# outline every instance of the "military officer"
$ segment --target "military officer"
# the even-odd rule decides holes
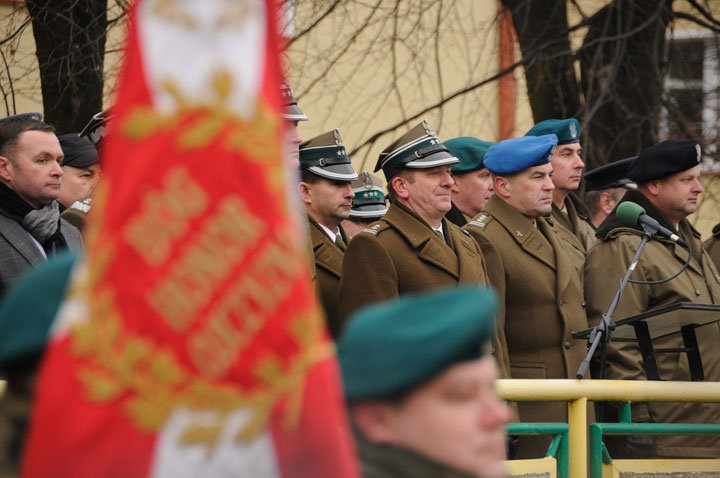
[[[702,244],[699,234],[685,218],[696,210],[698,198],[703,189],[698,179],[701,148],[696,141],[665,141],[646,150],[629,166],[628,177],[638,184],[637,191],[627,191],[621,202],[631,201],[643,207],[648,215],[679,236],[691,246],[692,254],[688,267],[676,278],[661,283],[647,284],[628,283],[615,314],[616,320],[677,302],[720,304],[720,281],[716,270]],[[641,241],[642,230],[622,223],[613,211],[598,229],[599,242],[589,252],[585,267],[585,289],[588,302],[588,317],[591,325],[597,324],[608,308],[616,291],[616,286],[625,273]],[[658,436],[653,442],[641,443],[632,437],[622,441],[622,446],[610,450],[613,457],[624,458],[631,449],[633,458],[668,457],[720,457],[720,437]],[[670,278],[682,268],[688,258],[688,250],[674,242],[655,236],[647,245],[630,279],[645,281],[658,281]],[[720,423],[720,404],[691,404],[650,402],[632,404],[632,422]],[[638,345],[631,342],[611,342],[608,347],[605,377],[613,379],[646,380]],[[720,381],[720,324],[702,326],[696,333],[703,363],[706,381]],[[657,362],[662,380],[691,381],[687,360],[673,353],[657,354]],[[683,347],[683,342],[679,332],[654,341],[656,347],[665,349]]]
[[[366,308],[354,315],[338,343],[338,354],[349,411],[356,431],[358,450],[364,478],[500,478],[506,476],[502,461],[505,456],[504,426],[510,419],[510,412],[495,394],[493,384],[497,374],[496,364],[488,352],[488,342],[493,330],[497,299],[489,289],[462,286],[382,303]]]
[[[382,151],[375,170],[382,169],[387,181],[391,204],[385,216],[354,237],[345,253],[340,291],[341,315],[345,318],[362,306],[406,294],[462,283],[485,283],[486,279],[483,257],[479,247],[471,237],[444,217],[451,207],[451,189],[454,183],[449,167],[458,161],[440,141],[425,119]]]
[[[387,211],[387,207],[385,195],[382,185],[382,181],[376,176],[367,172],[361,172],[358,180],[351,182],[352,190],[355,195],[353,199],[349,218],[342,223],[343,227],[350,239],[368,226],[371,223],[383,217]]]
[[[452,165],[451,169],[455,183],[452,189],[452,207],[446,216],[450,221],[461,227],[480,212],[493,192],[491,173],[483,165],[484,154],[493,143],[470,137],[459,137],[444,142],[451,154],[459,159],[459,163]]]
[[[329,331],[335,338],[340,330],[339,301],[339,290],[343,255],[348,239],[340,223],[349,217],[353,194],[350,182],[358,178],[350,163],[338,129],[334,129],[302,143],[299,150],[301,174],[301,181],[298,186],[299,196],[304,205],[308,217],[310,234],[314,257],[316,285],[326,317]]]
[[[580,186],[584,164],[581,155],[582,151],[579,135],[580,131],[579,122],[574,118],[562,120],[552,119],[543,121],[535,125],[527,132],[525,136],[538,136],[548,134],[555,134],[558,138],[558,144],[551,161],[553,170],[552,180],[555,187],[553,194],[553,205],[551,215],[560,238],[573,246],[570,250],[581,268],[585,255],[594,242],[594,231],[587,222],[588,212],[579,197],[574,193]]]
[[[551,178],[553,171],[551,159],[558,138],[553,134],[536,137],[531,136],[500,141],[486,152],[484,164],[494,175],[494,193],[481,213],[464,227],[478,242],[485,256],[490,283],[499,291],[500,307],[496,353],[504,376],[511,378],[573,378],[586,353],[586,344],[571,338],[571,332],[587,328],[582,285],[578,272],[568,258],[567,247],[545,217],[551,210],[554,185]],[[524,403],[518,403],[519,417],[522,422],[567,421],[567,408],[564,403]],[[519,442],[516,458],[538,458],[544,456],[550,441],[548,437],[522,437]]]
[[[583,177],[586,182],[585,202],[589,211],[588,222],[595,230],[613,210],[628,189],[636,189],[636,185],[627,176],[627,170],[629,166],[638,156],[634,156],[607,164],[585,173]]]

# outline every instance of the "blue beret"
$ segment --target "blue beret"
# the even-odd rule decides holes
[[[460,137],[442,142],[448,147],[450,154],[458,158],[460,162],[451,166],[452,173],[462,173],[480,170],[484,168],[483,161],[486,151],[495,143],[481,140],[473,137]]]
[[[539,136],[528,136],[500,141],[488,149],[485,155],[484,164],[493,174],[504,175],[511,175],[522,171],[530,167],[548,163],[551,158],[557,143],[557,137],[553,134]]]
[[[557,144],[565,144],[579,142],[580,125],[577,119],[573,118],[562,120],[552,119],[543,121],[535,125],[527,132],[525,136],[538,136],[550,134],[555,134],[558,138]]]
[[[702,152],[700,144],[693,140],[668,140],[651,147],[641,153],[635,161],[629,166],[627,174],[631,180],[641,183],[664,178],[671,175],[691,168],[698,165],[702,158]]]
[[[399,299],[364,308],[350,318],[344,332],[337,343],[337,352],[341,368],[346,397],[349,401],[387,398],[408,390],[429,380],[455,364],[481,358],[494,331],[494,319],[498,306],[497,298],[493,290],[474,286],[461,286],[415,296],[410,295]]]

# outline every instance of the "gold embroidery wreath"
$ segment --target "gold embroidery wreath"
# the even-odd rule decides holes
[[[126,329],[115,303],[113,291],[99,282],[112,256],[111,245],[97,242],[100,223],[94,223],[90,230],[90,239],[97,247],[92,252],[89,272],[86,278],[73,284],[69,300],[79,300],[89,304],[90,314],[89,320],[78,320],[70,329],[72,354],[81,361],[76,371],[90,400],[99,403],[119,402],[136,427],[149,431],[159,430],[167,421],[175,409],[184,408],[200,411],[215,411],[218,415],[217,425],[190,426],[182,432],[181,441],[186,444],[205,444],[208,448],[208,454],[212,453],[228,414],[241,409],[251,410],[251,418],[236,435],[236,442],[251,441],[266,428],[271,411],[279,400],[287,398],[288,402],[285,425],[292,429],[296,426],[301,409],[305,378],[310,368],[331,355],[331,346],[324,340],[321,320],[315,308],[290,320],[288,333],[299,346],[297,354],[285,369],[279,354],[267,354],[252,370],[259,383],[252,391],[229,385],[219,385],[187,370],[179,363],[172,348],[158,345],[149,339]],[[104,209],[107,191],[107,182],[99,193],[97,208]],[[103,211],[97,211],[96,219],[101,220]]]

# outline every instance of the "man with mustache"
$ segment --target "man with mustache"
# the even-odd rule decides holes
[[[316,286],[331,335],[336,338],[340,329],[339,302],[339,290],[343,256],[348,239],[340,223],[349,217],[352,199],[354,195],[350,182],[359,178],[350,163],[338,129],[334,129],[300,144],[299,157],[301,180],[298,186],[299,195],[308,216],[310,236],[314,257]]]
[[[693,254],[679,244],[655,235],[647,244],[629,279],[655,283],[628,283],[612,319],[618,320],[661,307],[681,302],[720,304],[720,277],[701,241],[700,233],[694,229],[686,217],[696,211],[699,195],[704,190],[699,180],[702,149],[696,141],[674,141],[665,141],[647,149],[630,165],[626,176],[637,183],[637,191],[627,191],[620,202],[633,202],[644,208],[647,214],[690,245]],[[596,325],[613,300],[618,283],[625,273],[640,244],[643,232],[640,227],[627,225],[618,219],[615,209],[597,230],[598,242],[588,254],[585,266],[585,287],[590,325]],[[609,438],[606,443],[613,458],[707,458],[720,456],[720,436],[675,436]],[[693,404],[650,402],[632,404],[632,422],[687,423],[720,423],[720,404],[700,403]],[[624,380],[648,380],[641,353],[636,342],[611,341],[608,345],[605,378]],[[720,382],[720,324],[713,323],[695,329],[706,382]],[[662,380],[691,381],[691,376],[685,354],[663,353],[655,355],[660,376]],[[683,339],[679,331],[652,341],[655,349],[684,348]],[[689,258],[688,267],[677,277],[667,280],[680,271]]]
[[[483,283],[487,281],[482,253],[476,242],[459,228],[446,219],[445,214],[451,209],[451,190],[454,183],[450,169],[458,160],[439,139],[428,123],[424,120],[380,152],[375,171],[382,169],[387,181],[391,205],[384,217],[353,237],[344,258],[340,291],[341,314],[344,319],[362,306],[407,294],[465,283]]]
[[[586,343],[572,339],[571,332],[587,328],[582,283],[569,257],[568,248],[546,218],[552,207],[554,185],[552,180],[553,168],[550,161],[558,139],[552,134],[537,137],[529,136],[502,141],[491,147],[485,155],[484,164],[493,173],[495,194],[488,201],[482,213],[463,227],[478,241],[485,257],[490,282],[498,291],[501,306],[498,318],[496,353],[503,376],[507,378],[536,379],[560,379],[573,378],[586,353]],[[520,422],[564,422],[568,419],[566,404],[558,402],[531,403],[523,402],[517,404]],[[550,443],[550,437],[521,436],[519,442],[516,458],[539,458],[544,456]]]
[[[582,269],[586,253],[594,242],[594,231],[588,222],[588,212],[581,200],[574,192],[578,190],[582,177],[583,169],[585,165],[582,159],[582,149],[579,136],[580,128],[578,120],[573,118],[563,120],[553,119],[543,121],[535,125],[527,132],[525,136],[538,136],[548,134],[555,134],[558,138],[558,144],[551,160],[553,171],[552,181],[555,186],[551,214],[554,226],[562,240],[571,245],[569,249],[575,260],[575,265],[582,278]]]
[[[45,124],[38,113],[27,113],[0,119],[0,298],[12,283],[35,263],[45,260],[64,248],[82,248],[82,240],[78,230],[60,217],[58,202],[63,171],[61,167],[63,153],[52,126]]]

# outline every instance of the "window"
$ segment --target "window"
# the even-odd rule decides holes
[[[705,145],[708,153],[717,153],[720,136],[718,126],[720,115],[720,62],[718,58],[720,49],[720,35],[705,32],[681,31],[674,34],[668,41],[666,50],[668,66],[664,85],[665,95],[665,107],[663,108],[659,132],[661,139],[695,139]]]

